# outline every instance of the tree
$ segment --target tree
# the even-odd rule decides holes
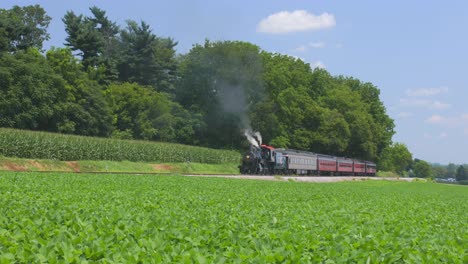
[[[14,54],[3,54],[0,58],[0,126],[24,129],[37,130],[56,131],[59,121],[55,117],[61,110],[60,102],[66,100],[65,87],[65,81],[51,69],[44,58],[37,49],[30,49],[26,51],[20,51]]]
[[[456,176],[456,172],[457,168],[455,164],[451,163],[449,163],[447,167],[447,178],[454,178]]]
[[[419,160],[414,164],[413,168],[414,176],[418,178],[433,178],[433,172],[430,164],[423,160]]]
[[[447,168],[445,166],[435,165],[433,163],[432,168],[434,177],[441,178],[447,178]]]
[[[32,49],[25,51],[20,51],[14,54],[5,54],[0,57],[0,126],[24,129],[78,134],[94,136],[106,136],[110,134],[111,126],[110,114],[106,109],[106,104],[103,98],[99,87],[96,82],[90,81],[85,73],[81,72],[77,63],[69,50],[54,49],[48,52],[47,59],[36,49]]]
[[[174,89],[175,73],[176,69],[175,50],[176,42],[169,38],[160,38],[153,34],[148,24],[142,21],[139,26],[135,21],[128,20],[126,29],[122,30],[120,34],[120,38],[121,52],[122,56],[118,63],[119,76],[119,80],[126,82],[135,82],[144,86],[150,86],[159,91],[174,93]]]
[[[394,122],[386,113],[385,107],[383,103],[380,99],[380,91],[377,87],[370,83],[365,83],[353,78],[346,78],[341,76],[337,78],[339,82],[342,82],[360,95],[361,101],[366,107],[366,112],[371,115],[372,119],[372,128],[371,128],[373,140],[375,147],[377,162],[381,157],[382,153],[386,147],[390,145],[392,137],[395,133],[394,128],[395,127]]]
[[[392,171],[397,173],[401,175],[408,169],[412,162],[412,155],[407,148],[405,144],[399,143],[395,143],[383,150],[381,158],[378,164],[379,170],[388,171]]]
[[[21,7],[15,5],[10,10],[0,9],[0,51],[4,51],[15,52],[21,50],[25,51],[30,48],[36,48],[41,51],[44,40],[49,40],[49,34],[46,32],[51,19],[46,13],[44,9],[38,5]]]
[[[105,93],[107,100],[112,108],[115,130],[113,136],[118,137],[186,143],[194,143],[192,139],[195,132],[199,127],[199,121],[196,115],[192,115],[176,103],[172,102],[167,94],[156,92],[150,88],[141,86],[135,83],[125,83],[121,84],[113,84],[109,85]]]
[[[323,94],[319,99],[322,106],[335,110],[342,115],[348,125],[349,129],[348,143],[342,153],[348,156],[368,160],[376,160],[377,156],[377,143],[373,132],[377,130],[374,120],[367,110],[367,106],[363,101],[360,94],[354,91],[347,86],[334,81],[332,81],[329,87],[325,87]]]
[[[462,165],[461,165],[457,168],[456,173],[456,179],[457,181],[461,181],[468,180],[468,174],[464,166]]]
[[[307,146],[302,145],[302,149],[308,149],[310,144],[306,134],[310,132],[303,130],[294,134],[298,141],[296,143],[292,136],[296,128],[300,128],[299,123],[295,123],[294,120],[303,120],[303,111],[313,111],[311,103],[316,106],[315,102],[310,99],[308,86],[310,88],[310,66],[301,60],[290,56],[262,51],[260,55],[262,59],[262,68],[261,77],[265,89],[263,93],[262,100],[251,112],[252,123],[257,130],[261,131],[264,141],[278,147],[290,147],[299,145],[299,141],[304,142]],[[296,97],[295,89],[301,95]],[[293,114],[298,112],[298,117]],[[295,102],[296,98],[299,101]],[[300,108],[303,106],[307,108]]]
[[[108,83],[117,78],[117,61],[120,57],[117,36],[119,32],[119,28],[116,23],[109,20],[104,11],[96,7],[91,7],[90,10],[93,16],[87,17],[80,15],[76,15],[73,11],[68,11],[62,19],[65,25],[65,30],[68,34],[65,45],[69,47],[74,51],[79,51],[79,55],[82,56],[82,62],[86,71],[91,71],[97,68],[101,67],[102,74],[100,74],[98,80],[104,83]]]
[[[61,120],[58,129],[59,132],[93,136],[109,136],[112,131],[112,117],[108,105],[103,96],[103,87],[99,85],[96,81],[90,79],[86,73],[82,70],[83,66],[72,54],[71,50],[67,48],[53,48],[47,52],[47,59],[48,63],[56,73],[60,75],[66,82],[64,91],[66,94],[66,99],[61,102],[62,110],[59,114]]]

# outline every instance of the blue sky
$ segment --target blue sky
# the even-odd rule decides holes
[[[202,43],[207,38],[211,40],[240,40],[255,43],[266,51],[283,53],[301,58],[315,67],[325,67],[331,74],[351,76],[367,82],[371,82],[381,90],[381,98],[385,105],[388,113],[395,121],[397,133],[392,140],[406,144],[415,157],[431,162],[448,163],[468,163],[468,80],[466,75],[468,67],[468,1],[316,1],[310,0],[270,1],[184,1],[180,0],[164,1],[51,1],[13,1],[0,2],[0,8],[9,8],[14,5],[40,4],[53,19],[48,29],[52,39],[46,43],[45,48],[52,46],[62,46],[66,36],[61,19],[68,9],[78,13],[89,14],[88,7],[95,5],[107,11],[108,17],[122,26],[127,19],[148,22],[158,36],[171,37],[178,41],[177,52],[187,53],[194,43]]]

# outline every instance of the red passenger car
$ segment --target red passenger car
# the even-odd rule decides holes
[[[374,176],[376,173],[376,164],[371,162],[366,162],[366,174],[370,176]]]
[[[338,164],[337,169],[340,174],[352,174],[353,172],[353,160],[349,159],[341,158],[337,158],[337,162]]]
[[[318,168],[319,172],[336,172],[337,170],[337,163],[335,158],[334,160],[334,157],[319,155],[318,158]]]
[[[366,170],[366,166],[364,162],[359,161],[355,161],[354,164],[354,171],[353,171],[355,175],[361,175],[365,174]]]

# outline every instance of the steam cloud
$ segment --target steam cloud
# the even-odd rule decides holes
[[[240,125],[244,134],[249,142],[254,146],[259,147],[262,143],[262,137],[260,133],[252,130],[250,120],[247,113],[248,105],[244,88],[242,85],[231,85],[222,81],[216,81],[216,89],[218,98],[223,108],[223,110],[236,116],[240,118]]]
[[[253,130],[251,124],[248,112],[251,106],[256,102],[260,101],[264,95],[264,90],[262,77],[263,67],[262,61],[258,54],[250,53],[244,54],[242,58],[236,57],[228,57],[224,64],[228,65],[224,72],[216,76],[212,79],[212,88],[224,112],[232,115],[238,118],[239,123],[237,125],[241,134],[243,133],[251,144],[258,147],[262,144],[262,137],[260,133]]]
[[[244,134],[247,138],[250,143],[251,144],[257,147],[259,147],[262,143],[262,138],[260,133],[259,132],[255,132],[250,129],[245,129],[244,132]]]

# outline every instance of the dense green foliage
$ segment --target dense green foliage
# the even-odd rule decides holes
[[[87,175],[20,173],[1,173],[0,178],[0,263],[74,262],[167,263],[355,263],[466,263],[468,259],[468,232],[465,221],[468,210],[468,204],[459,202],[467,199],[466,187],[419,183],[386,182],[380,181],[310,184],[290,182],[274,182],[208,178],[173,177],[167,176]]]
[[[414,176],[420,178],[432,178],[433,176],[433,174],[432,169],[430,164],[423,160],[418,160],[414,163],[413,168]]]
[[[20,51],[14,54],[4,53],[0,55],[0,126],[26,129],[79,134],[93,136],[109,136],[111,129],[111,116],[103,96],[97,83],[87,78],[84,73],[80,71],[79,65],[68,50],[58,49],[53,49],[48,52],[46,58],[35,49],[30,49],[26,51]]]
[[[46,13],[44,9],[38,5],[28,6],[23,7],[15,6],[11,10],[0,9],[0,51],[7,51],[11,52],[33,48],[42,49],[43,41],[48,40],[49,36],[47,29],[51,19]]]
[[[175,48],[177,43],[174,39],[157,36],[147,23],[128,20],[124,27],[118,26],[101,8],[91,7],[89,16],[68,11],[62,19],[67,36],[64,48],[52,48],[44,55],[39,52],[43,41],[48,38],[47,29],[50,19],[39,5],[0,11],[0,94],[0,126],[80,135],[164,141],[226,149],[241,149],[249,145],[242,133],[246,128],[262,132],[265,143],[280,147],[287,147],[316,152],[379,161],[392,140],[394,125],[380,99],[380,91],[374,85],[348,77],[334,76],[322,69],[311,69],[310,65],[293,57],[264,51],[254,44],[238,41],[222,41],[197,44],[186,54],[176,56]]]
[[[468,180],[468,173],[466,169],[463,165],[462,165],[458,167],[456,173],[456,179],[457,181],[461,181]]]
[[[136,84],[125,83],[123,84],[113,84],[109,85],[105,92],[105,96],[113,114],[114,126],[115,128],[113,136],[119,138],[133,138],[149,140],[184,143],[193,143],[192,139],[201,121],[196,119],[197,115],[190,113],[178,104],[170,100],[167,94],[154,91]]]
[[[379,164],[379,170],[390,171],[395,172],[402,175],[410,168],[413,162],[412,155],[404,144],[400,143],[395,143],[384,149]]]
[[[455,179],[457,176],[457,172],[461,177],[459,178],[463,178],[463,175],[466,175],[468,181],[468,174],[467,167],[468,169],[468,164],[459,164],[449,163],[448,165],[434,164],[432,164],[433,175],[437,178],[446,179]],[[466,174],[463,173],[465,172]]]
[[[203,163],[234,163],[239,161],[240,157],[237,151],[219,150],[168,143],[161,143],[153,142],[97,138],[69,135],[56,134],[43,132],[35,132],[0,128],[0,155],[11,157],[65,160],[65,161],[84,160],[121,160],[155,162],[185,162],[189,161]]]

